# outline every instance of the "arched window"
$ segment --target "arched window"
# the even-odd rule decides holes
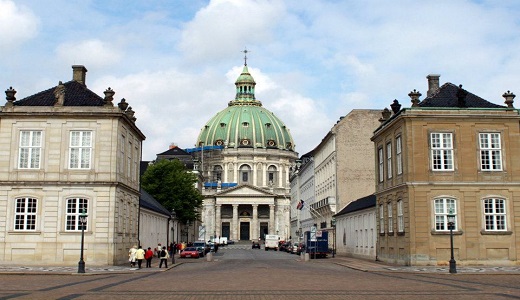
[[[273,166],[269,166],[267,171],[268,183],[269,185],[273,186],[276,184],[277,180],[277,169],[276,167],[272,165]]]
[[[213,175],[214,181],[221,181],[222,179],[222,167],[219,165],[215,165],[213,169]]]
[[[240,170],[240,183],[250,183],[250,176],[251,170],[250,166],[246,165],[242,165],[239,170]]]

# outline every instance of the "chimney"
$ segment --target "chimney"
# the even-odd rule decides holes
[[[73,70],[73,80],[82,84],[86,86],[86,75],[87,69],[82,65],[74,65],[72,66]]]
[[[427,97],[429,97],[439,89],[439,81],[440,75],[438,74],[431,74],[427,76],[428,82],[428,86]]]

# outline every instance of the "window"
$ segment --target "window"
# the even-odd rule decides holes
[[[397,173],[398,175],[402,174],[403,170],[402,169],[402,141],[401,136],[397,136],[399,137],[396,137],[396,157]]]
[[[480,152],[481,170],[494,171],[501,171],[502,167],[501,148],[500,133],[480,133],[479,136]]]
[[[132,142],[129,137],[128,145],[127,158],[127,178],[130,179],[131,179],[132,173],[132,156],[133,146]]]
[[[451,208],[454,215],[457,216],[456,205],[455,199],[445,198],[435,199],[434,203],[435,217],[435,231],[444,231],[449,230],[447,216]],[[455,222],[453,230],[457,230],[457,217],[455,217]]]
[[[386,147],[387,161],[387,177],[388,179],[392,178],[392,147],[391,143],[387,143]]]
[[[276,174],[277,170],[275,166],[269,166],[268,169],[268,183],[273,186],[276,180]]]
[[[217,181],[221,181],[222,179],[222,167],[218,165],[216,165],[215,167],[214,165],[213,172],[214,180]]]
[[[69,167],[72,169],[89,169],[91,162],[92,140],[92,132],[88,131],[72,131],[70,135],[70,160]]]
[[[20,131],[19,156],[19,160],[18,167],[21,169],[39,169],[40,167],[41,150],[42,144],[42,131]]]
[[[22,231],[32,231],[36,230],[37,199],[31,198],[17,198],[15,205],[16,205],[15,210],[15,222],[14,229]]]
[[[397,203],[397,226],[398,232],[404,232],[404,225],[403,206],[403,202],[402,200],[398,200]]]
[[[383,182],[384,178],[384,171],[383,154],[383,150],[384,149],[380,148],[378,150],[378,156],[379,174],[379,182]]]
[[[505,199],[497,199],[491,198],[493,199],[484,199],[484,207],[485,229],[487,231],[506,231],[506,216]]]
[[[393,218],[392,203],[390,202],[391,203],[387,203],[387,207],[388,223],[388,232],[392,233],[393,231]]]
[[[251,168],[247,165],[242,165],[240,168],[241,183],[248,183],[249,181],[249,173],[251,172]]]
[[[79,221],[79,217],[83,212],[88,214],[88,199],[80,198],[71,198],[67,200],[66,217],[66,231],[77,231],[82,230],[81,225]],[[88,221],[84,229],[87,230]]]
[[[431,133],[431,147],[432,169],[435,170],[440,170],[449,171],[453,170],[453,150],[452,133]]]
[[[380,204],[379,207],[379,219],[380,229],[380,233],[384,233],[385,232],[384,223],[384,213],[383,204]]]

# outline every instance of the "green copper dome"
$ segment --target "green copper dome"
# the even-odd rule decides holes
[[[246,63],[241,73],[235,83],[236,87],[236,95],[235,99],[229,102],[227,108],[221,111],[211,118],[201,130],[197,142],[197,146],[226,146],[230,148],[248,147],[249,148],[273,148],[294,151],[294,143],[289,130],[282,121],[271,112],[262,107],[262,103],[255,98],[254,92],[256,83],[249,72]]]

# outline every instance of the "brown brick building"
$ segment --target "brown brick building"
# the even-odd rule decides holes
[[[407,265],[446,265],[450,258],[450,241],[447,216],[451,208],[456,216],[454,235],[455,258],[458,264],[517,265],[520,254],[520,238],[516,235],[520,228],[520,120],[519,111],[513,107],[513,94],[508,92],[504,94],[506,106],[494,104],[466,91],[462,87],[447,83],[439,87],[439,75],[430,75],[428,95],[424,100],[419,102],[420,92],[411,91],[412,107],[402,109],[396,100],[392,106],[392,112],[385,108],[380,126],[373,134],[376,158],[376,200],[378,230],[377,255],[379,260]]]

